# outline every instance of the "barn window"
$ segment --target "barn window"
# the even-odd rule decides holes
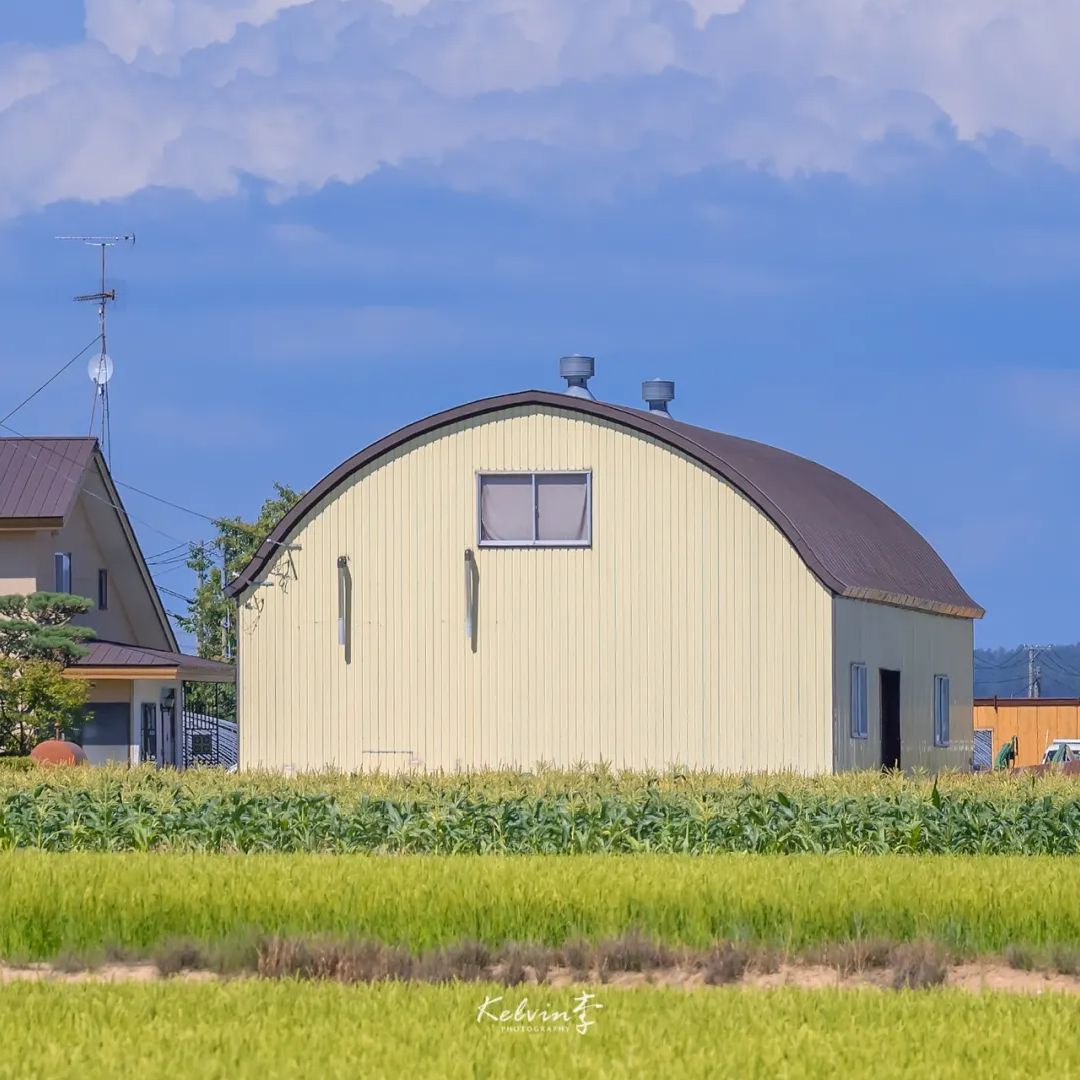
[[[868,696],[867,669],[865,663],[852,663],[851,668],[850,690],[851,698],[850,704],[851,738],[865,739],[868,737]]]
[[[478,519],[479,545],[484,546],[558,547],[571,546],[589,546],[591,542],[591,474],[587,472],[552,472],[548,473],[511,473],[481,474],[478,478]]]
[[[948,747],[950,740],[950,681],[947,675],[935,675],[934,680],[934,744],[939,747]]]

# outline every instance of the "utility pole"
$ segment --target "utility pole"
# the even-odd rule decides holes
[[[1028,658],[1028,698],[1040,698],[1041,668],[1036,665],[1036,660],[1041,653],[1051,650],[1052,646],[1027,644],[1023,647],[1027,650]]]

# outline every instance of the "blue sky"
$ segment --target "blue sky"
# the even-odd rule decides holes
[[[976,630],[980,645],[1078,641],[1080,511],[1074,494],[1080,438],[1080,113],[1080,11],[1072,0],[822,0],[813,6],[786,0],[393,0],[44,0],[6,7],[0,22],[0,416],[93,337],[94,311],[69,299],[94,287],[94,253],[54,235],[136,231],[139,243],[111,261],[127,300],[111,314],[113,469],[119,479],[210,515],[254,512],[275,479],[306,487],[371,440],[422,415],[475,397],[532,386],[558,388],[557,356],[573,350],[597,355],[599,396],[636,404],[642,378],[674,377],[680,418],[787,447],[846,473],[894,506],[931,540],[989,615]],[[86,430],[93,392],[81,361],[11,422],[27,434]],[[207,535],[205,522],[125,490],[147,553]],[[171,572],[161,584],[183,593],[185,572]]]

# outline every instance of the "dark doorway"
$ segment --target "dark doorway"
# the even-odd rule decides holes
[[[90,765],[103,765],[111,762],[128,763],[130,754],[131,706],[125,702],[88,705],[80,736],[81,743]]]
[[[882,768],[901,769],[901,698],[900,694],[901,672],[892,670],[880,669],[880,703]]]

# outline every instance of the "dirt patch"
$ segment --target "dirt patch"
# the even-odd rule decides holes
[[[536,985],[539,981],[554,988],[601,984],[618,989],[661,987],[703,990],[719,985],[759,989],[790,987],[807,990],[833,988],[887,991],[909,985],[897,979],[895,968],[872,968],[846,974],[835,966],[813,963],[780,963],[774,970],[762,971],[749,965],[739,977],[711,982],[708,969],[697,965],[672,965],[643,971],[575,970],[568,966],[549,967],[541,975],[536,968],[513,959],[482,969],[475,967],[468,975],[438,971],[433,979],[418,971],[414,977],[441,982],[460,977]],[[942,985],[975,993],[994,991],[1024,994],[1062,993],[1080,996],[1080,979],[1076,976],[1016,969],[1001,961],[966,962],[946,967]],[[238,977],[209,971],[186,970],[164,975],[156,963],[112,963],[79,972],[48,964],[21,966],[0,965],[0,983],[24,981],[48,981],[62,983],[97,983],[173,981],[201,982]],[[239,976],[248,978],[276,976],[249,972]],[[333,974],[312,974],[307,977],[333,979]],[[915,988],[937,984],[913,983]],[[508,971],[508,967],[520,965],[518,970]]]
[[[168,978],[199,982],[214,980],[221,976],[209,971],[185,971],[169,976],[162,975],[156,963],[141,962],[137,963],[112,963],[85,970],[72,971],[65,965],[37,964],[22,966],[0,965],[0,983],[27,981],[45,981],[69,983],[99,982],[150,982]]]

